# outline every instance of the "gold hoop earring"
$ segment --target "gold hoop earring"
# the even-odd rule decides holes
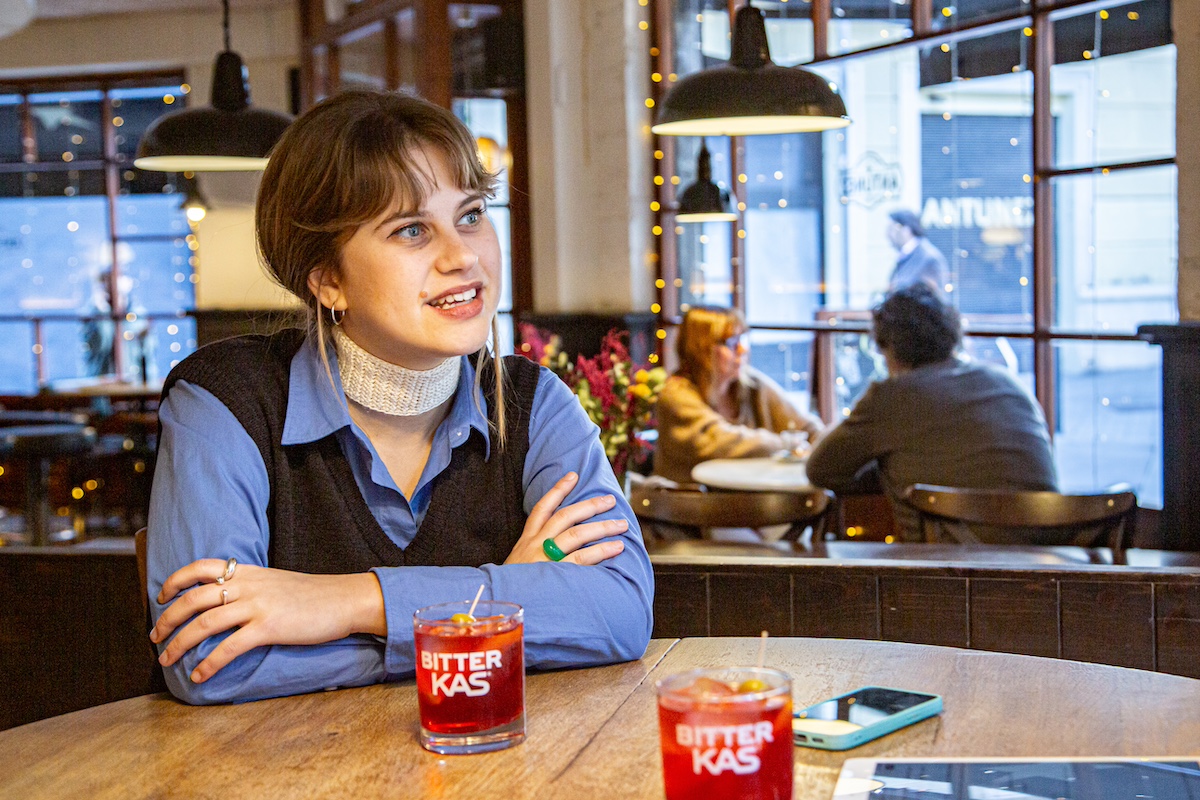
[[[332,307],[329,307],[331,321],[334,326],[340,326],[345,315],[345,310],[339,311]]]

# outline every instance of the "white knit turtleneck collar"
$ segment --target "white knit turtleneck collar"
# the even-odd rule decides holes
[[[337,349],[339,373],[346,396],[358,404],[374,411],[397,416],[414,416],[434,409],[450,398],[457,388],[461,366],[461,357],[450,357],[429,371],[416,371],[389,363],[366,352],[338,328],[333,328],[333,338]]]

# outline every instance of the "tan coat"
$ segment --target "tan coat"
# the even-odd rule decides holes
[[[680,375],[672,375],[663,386],[657,404],[658,439],[654,456],[654,474],[682,483],[691,481],[691,469],[701,461],[717,458],[735,458],[769,456],[785,447],[780,431],[791,429],[807,432],[811,443],[822,429],[820,421],[797,407],[788,399],[779,385],[758,370],[745,365],[739,378],[739,416],[737,422],[730,422],[708,404],[692,381]]]

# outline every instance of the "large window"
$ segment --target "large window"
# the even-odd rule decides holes
[[[176,175],[138,171],[131,166],[140,134],[157,116],[179,107],[187,91],[180,75],[165,74],[25,81],[0,85],[0,340],[0,392],[26,394],[68,379],[103,376],[133,380],[159,377],[195,346],[194,323],[183,314],[194,306],[194,242],[182,205],[185,195]]]
[[[1175,57],[1168,0],[1095,4],[1018,0],[918,3],[862,0],[762,1],[773,59],[781,65],[803,64],[839,85],[853,125],[823,134],[707,139],[715,181],[733,194],[738,220],[679,225],[670,212],[677,191],[693,179],[699,139],[658,140],[661,185],[655,209],[660,230],[658,305],[666,328],[693,302],[739,305],[753,326],[751,360],[832,422],[844,414],[883,365],[865,337],[870,310],[886,290],[897,256],[885,233],[893,210],[912,210],[948,263],[947,293],[965,318],[968,352],[1010,370],[1036,393],[1047,413],[1064,491],[1089,491],[1128,481],[1144,505],[1161,505],[1161,366],[1157,349],[1136,339],[1138,324],[1176,320]],[[731,4],[720,0],[646,0],[653,72],[664,78],[647,84],[660,98],[672,80],[727,59]]]

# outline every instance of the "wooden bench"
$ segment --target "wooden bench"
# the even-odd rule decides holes
[[[0,729],[84,708],[165,689],[149,648],[132,538],[113,538],[66,546],[38,547],[16,546],[0,547],[0,676]]]
[[[1111,554],[1105,549],[989,545],[887,544],[871,542],[824,542],[807,549],[789,543],[757,544],[692,541],[652,544],[651,558],[656,580],[654,637],[751,636],[767,629],[772,635],[871,639],[941,645],[1079,660],[1200,677],[1200,553],[1127,549],[1128,566],[1111,566]]]

